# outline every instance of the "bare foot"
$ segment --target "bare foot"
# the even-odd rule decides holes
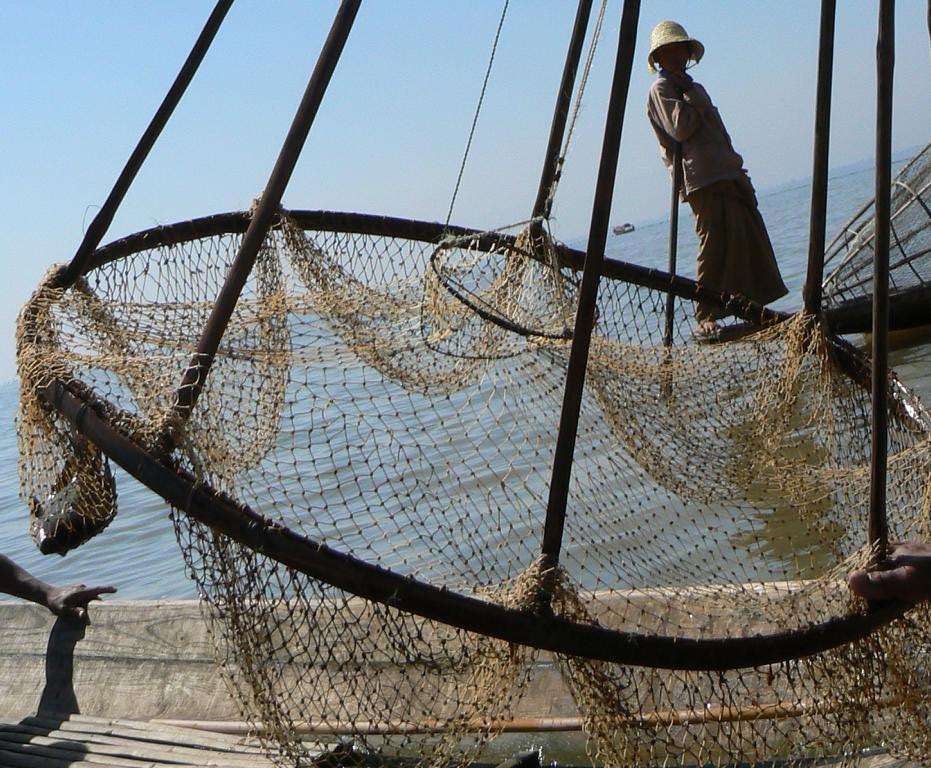
[[[698,323],[696,327],[695,335],[702,338],[713,338],[719,332],[719,327],[715,321],[709,320],[703,320]]]

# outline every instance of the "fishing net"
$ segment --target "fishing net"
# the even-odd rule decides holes
[[[692,336],[695,300],[717,301],[747,320],[761,319],[746,301],[705,293],[693,283],[609,260],[600,286],[559,562],[540,556],[582,254],[557,244],[537,225],[518,233],[478,233],[374,216],[283,211],[267,236],[191,414],[178,414],[177,390],[249,221],[249,214],[228,214],[143,232],[99,249],[79,282],[65,287],[52,270],[21,313],[19,330],[21,489],[47,538],[62,528],[70,545],[105,526],[117,508],[109,454],[172,502],[176,535],[214,631],[220,663],[248,719],[295,766],[311,760],[301,734],[334,734],[355,744],[344,761],[407,758],[426,767],[493,759],[502,732],[541,729],[548,718],[584,732],[590,760],[607,765],[699,765],[857,757],[875,746],[922,759],[931,751],[930,611],[922,606],[890,620],[849,595],[844,575],[876,561],[868,536],[870,425],[868,370],[859,354],[804,314],[723,344],[696,344]],[[891,381],[887,511],[890,539],[928,537],[931,504],[929,418],[915,397]],[[664,346],[667,303],[674,295],[673,344]],[[766,661],[741,649],[769,638]]]
[[[931,284],[931,144],[928,144],[902,168],[894,180],[891,191],[889,291],[901,303],[903,295],[914,294],[914,300],[927,305],[927,292]],[[873,203],[871,199],[836,235],[826,250],[825,265],[828,276],[824,282],[824,304],[826,309],[841,307],[846,304],[870,301],[872,296],[873,264],[875,245],[875,223]],[[923,323],[931,320],[924,312]]]

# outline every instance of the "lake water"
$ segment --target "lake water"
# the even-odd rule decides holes
[[[56,583],[110,583],[118,585],[120,598],[195,597],[194,583],[188,580],[165,505],[157,496],[122,473],[118,473],[119,513],[107,531],[63,558],[41,556],[28,534],[29,513],[19,497],[15,427],[18,387],[16,382],[0,385],[0,510],[0,550],[37,575]],[[789,311],[798,308],[806,270],[810,184],[803,182],[760,193],[760,204],[790,294],[772,306]],[[838,170],[831,178],[827,231],[830,238],[872,195],[873,169],[864,166]],[[638,225],[634,232],[620,236],[609,236],[608,255],[651,267],[666,268],[668,221],[659,220]],[[923,344],[894,352],[890,361],[904,383],[914,389],[927,402],[931,392],[931,344]],[[680,207],[679,273],[694,276],[694,255],[697,245],[688,206]],[[899,157],[896,169],[908,157]]]

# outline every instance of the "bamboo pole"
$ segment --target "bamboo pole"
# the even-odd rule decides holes
[[[889,255],[891,207],[891,142],[894,54],[894,0],[880,0],[879,24],[877,44],[877,93],[874,256],[872,350],[872,429],[869,525],[869,541],[877,546],[880,557],[885,555],[888,535],[885,511],[886,497],[886,470],[888,447],[888,377]]]
[[[175,415],[183,420],[190,414],[204,386],[220,342],[273,220],[277,213],[283,195],[352,27],[362,0],[342,0],[313,72],[261,198],[201,335],[196,352],[192,356],[176,394]]]
[[[550,564],[558,563],[562,541],[572,464],[597,298],[607,236],[625,109],[630,81],[640,8],[640,0],[624,0],[615,67],[606,123],[578,304],[552,472],[542,547],[542,553]]]
[[[823,0],[821,8],[814,144],[813,170],[807,277],[803,292],[804,310],[809,314],[818,315],[821,309],[825,250],[830,127],[836,0]]]
[[[726,705],[651,711],[638,714],[618,717],[616,722],[621,725],[645,727],[666,727],[794,718],[817,713],[823,714],[837,711],[841,704],[835,701],[800,701],[791,703],[779,702],[738,707]],[[369,736],[382,735],[423,735],[444,733],[449,730],[449,721],[436,718],[413,721],[356,721],[316,720],[298,721],[294,723],[294,731],[298,734],[345,736],[356,734]],[[583,732],[584,720],[580,717],[526,717],[495,721],[477,720],[465,724],[465,730],[481,730],[486,728],[503,733]],[[154,723],[234,735],[242,735],[267,732],[268,728],[261,721],[254,724],[241,721],[222,721],[155,719]],[[897,701],[885,706],[898,706]]]
[[[547,147],[536,199],[533,209],[532,218],[548,218],[551,212],[552,198],[551,191],[559,176],[559,156],[564,134],[577,72],[592,6],[592,0],[580,0],[578,6],[569,48],[567,52]]]
[[[172,85],[132,153],[103,205],[88,228],[82,241],[74,256],[62,275],[61,285],[70,286],[85,270],[86,263],[97,247],[108,229],[118,208],[131,184],[194,76],[234,0],[219,0]]]
[[[670,277],[676,274],[677,264],[678,218],[680,191],[683,183],[682,154],[682,143],[676,142],[673,161],[672,190],[670,208],[668,270]],[[668,347],[672,345],[673,329],[675,306],[675,294],[667,293],[665,320],[664,346]]]

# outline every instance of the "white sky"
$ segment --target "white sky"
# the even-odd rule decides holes
[[[0,293],[0,380],[14,376],[13,330],[16,313],[49,265],[68,260],[172,81],[213,6],[212,0],[57,2],[0,2],[2,97],[0,105],[3,230],[0,257],[4,279]],[[284,200],[286,207],[359,211],[444,221],[500,14],[503,0],[366,0]],[[237,0],[196,78],[130,192],[104,242],[149,226],[247,207],[262,190],[337,6],[335,0]],[[644,0],[611,222],[638,221],[662,216],[669,201],[668,181],[643,112],[651,76],[644,65],[650,29],[659,19],[675,18],[706,45],[706,58],[692,73],[712,94],[759,190],[810,175],[819,8],[815,0]],[[511,0],[485,103],[452,222],[489,229],[525,219],[531,211],[575,5],[571,0]],[[871,157],[875,141],[875,58],[877,3],[870,0],[842,0],[838,5],[831,160],[834,167]],[[610,1],[602,39],[554,211],[553,231],[564,240],[587,234],[620,16],[620,0]],[[931,138],[931,87],[926,0],[898,0],[894,149],[924,144]]]

